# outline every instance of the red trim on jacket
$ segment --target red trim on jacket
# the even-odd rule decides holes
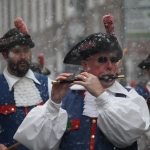
[[[91,128],[91,133],[90,137],[91,135],[90,140],[90,150],[94,150],[95,142],[96,132],[97,122],[97,118],[91,118],[92,125]],[[82,96],[85,97],[85,91],[86,90],[82,91]]]
[[[95,141],[96,133],[97,122],[97,118],[91,118],[92,123],[91,132],[90,145],[90,150],[94,150]]]
[[[146,86],[145,84],[144,88],[149,95],[150,93],[150,92]]]
[[[13,112],[16,112],[16,106],[14,105],[2,105],[4,106],[0,106],[0,114],[4,114],[5,115],[9,114]]]
[[[74,130],[78,130],[80,127],[80,120],[68,120],[66,131],[67,132],[73,131]]]
[[[0,114],[2,114],[7,115],[11,113],[16,112],[16,105],[12,104],[13,105],[4,105],[0,106]],[[28,112],[28,107],[24,107],[25,109],[25,113],[27,116]],[[39,104],[37,104],[37,106],[45,104],[44,103],[44,101],[43,101]]]
[[[83,98],[85,98],[85,90],[83,90],[82,93]]]

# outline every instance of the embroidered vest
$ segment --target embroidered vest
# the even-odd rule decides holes
[[[29,111],[36,106],[24,107],[16,107],[15,105],[14,96],[14,92],[13,90],[9,91],[9,88],[6,79],[5,79],[3,74],[1,74],[0,77],[0,143],[1,143],[8,147],[16,143],[16,141],[12,139],[17,129],[25,117],[26,115],[25,111]],[[40,85],[35,83],[35,84],[38,89],[40,93],[40,95],[43,101],[43,103],[49,99],[48,84],[48,79],[46,76],[36,73],[34,73],[37,80],[42,84]],[[28,150],[22,145],[18,146],[20,147],[13,149],[16,150]]]
[[[63,136],[62,141],[60,147],[61,150],[115,150],[137,150],[137,144],[136,142],[132,145],[128,147],[120,149],[121,148],[117,148],[109,141],[107,139],[98,127],[96,118],[91,118],[87,116],[82,115],[83,112],[84,100],[83,96],[81,91],[72,91],[70,90],[67,94],[67,95],[63,100],[62,108],[66,110],[68,114],[68,120],[67,131]],[[116,94],[117,97],[125,97],[125,95],[121,94]]]

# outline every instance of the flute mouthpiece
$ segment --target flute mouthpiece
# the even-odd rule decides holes
[[[118,79],[122,79],[126,77],[124,75],[120,75],[119,74]]]
[[[60,82],[61,81],[54,80],[50,83],[55,84],[59,84]]]

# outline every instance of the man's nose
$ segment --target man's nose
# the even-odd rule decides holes
[[[105,64],[107,69],[112,69],[112,63],[109,58],[106,63],[107,64]]]
[[[20,56],[21,58],[25,58],[25,53],[24,52],[20,52]]]

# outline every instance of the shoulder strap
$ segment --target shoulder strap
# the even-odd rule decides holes
[[[126,97],[126,95],[120,93],[116,93],[115,96],[118,97]],[[131,89],[129,88],[124,88],[129,92]]]

